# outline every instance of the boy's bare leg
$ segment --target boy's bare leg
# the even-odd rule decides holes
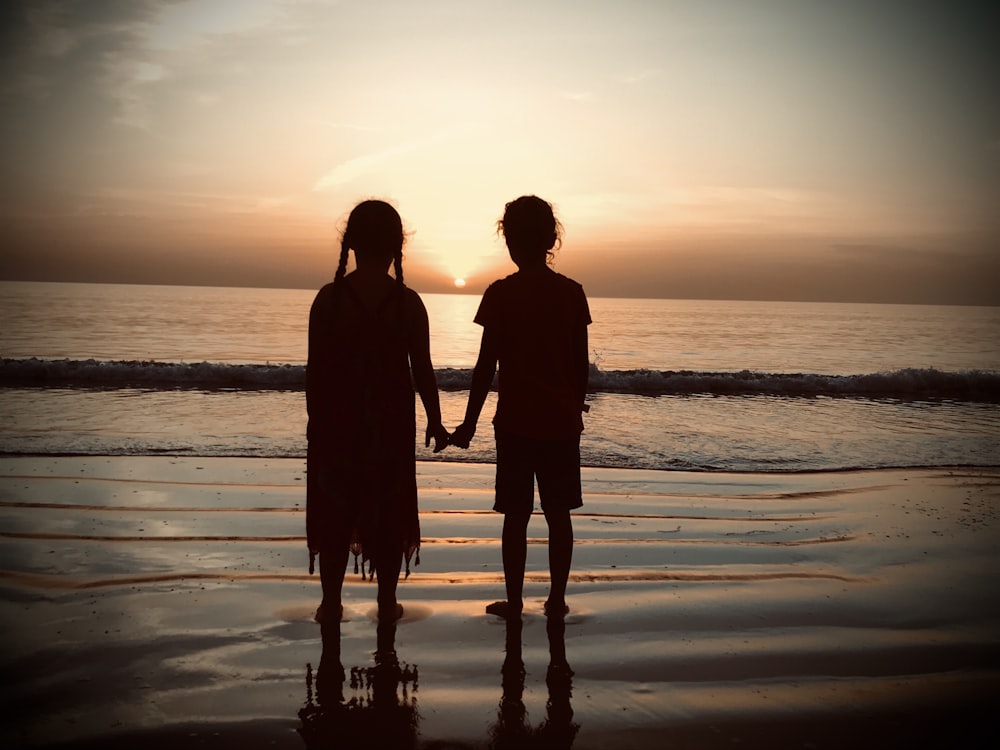
[[[502,535],[502,554],[507,602],[497,602],[487,607],[487,612],[506,618],[519,617],[523,609],[523,586],[526,562],[527,546],[527,528],[531,515],[530,510],[527,514],[513,513],[505,513]]]
[[[520,614],[523,608],[523,589],[527,550],[527,529],[530,518],[530,512],[526,514],[509,514],[505,515],[502,537],[502,554],[508,607],[512,613]]]
[[[550,576],[550,592],[545,606],[546,614],[561,616],[568,611],[565,601],[568,578],[571,567],[574,539],[570,512],[566,510],[546,511],[545,516],[548,525],[549,535],[548,549]]]

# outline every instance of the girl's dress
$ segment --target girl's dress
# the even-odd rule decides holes
[[[405,296],[414,292],[399,284],[374,309],[368,310],[350,282],[342,278],[338,284],[327,284],[316,296],[310,315],[306,389],[308,417],[307,488],[307,534],[309,549],[315,553],[347,537],[356,562],[361,556],[361,573],[374,575],[381,552],[401,551],[408,576],[411,558],[416,554],[418,565],[420,540],[415,464],[415,395],[410,373]]]

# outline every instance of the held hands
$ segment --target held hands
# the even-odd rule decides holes
[[[451,443],[451,436],[441,422],[428,425],[425,435],[425,447],[429,447],[432,438],[434,439],[435,445],[432,453],[437,453],[442,451]]]
[[[470,443],[476,432],[476,423],[465,421],[451,434],[451,444],[464,449],[468,448]]]
[[[434,453],[442,452],[450,444],[464,449],[468,448],[471,441],[475,434],[477,426],[475,422],[465,422],[457,428],[453,433],[449,433],[445,427],[440,422],[435,424],[428,424],[425,435],[425,447],[429,447],[432,439],[434,440]]]

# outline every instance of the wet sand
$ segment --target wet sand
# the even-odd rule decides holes
[[[375,586],[348,573],[343,624],[322,629],[311,619],[319,598],[319,576],[308,576],[304,534],[304,464],[298,460],[138,457],[0,457],[0,610],[2,626],[2,747],[337,747],[390,746],[432,748],[535,747],[614,748],[967,746],[992,734],[992,713],[1000,701],[1000,469],[908,470],[780,475],[722,474],[584,469],[585,506],[574,514],[576,541],[566,622],[548,622],[541,611],[548,586],[544,519],[531,520],[525,615],[519,633],[483,610],[504,591],[498,541],[501,519],[491,511],[493,466],[436,462],[418,464],[423,542],[420,564],[398,590],[406,615],[395,628],[375,628]],[[564,649],[574,674],[547,671],[551,653]]]

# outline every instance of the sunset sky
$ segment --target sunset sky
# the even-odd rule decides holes
[[[368,196],[388,199],[399,209],[410,235],[404,262],[408,281],[420,292],[448,291],[462,277],[471,293],[514,269],[493,229],[506,201],[530,192],[553,202],[567,231],[555,268],[581,281],[591,296],[844,300],[1000,304],[1000,12],[984,2],[745,0],[672,1],[280,0],[142,0],[42,1],[2,3],[2,176],[0,180],[0,278],[316,288],[333,275],[343,222],[352,205]]]

